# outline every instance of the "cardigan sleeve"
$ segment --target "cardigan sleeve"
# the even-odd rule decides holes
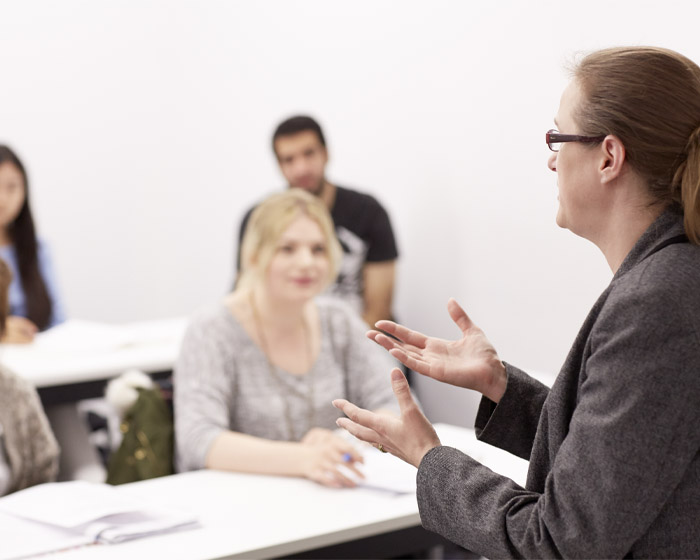
[[[558,449],[549,451],[554,455],[542,491],[531,491],[489,470],[467,455],[448,447],[436,447],[423,457],[417,476],[419,510],[424,527],[487,557],[570,557],[609,558],[626,556],[635,544],[648,539],[647,530],[661,512],[675,507],[681,519],[697,520],[700,494],[696,480],[700,473],[697,456],[700,445],[700,335],[695,304],[671,291],[631,290],[612,298],[601,314],[590,336],[590,354],[583,359],[585,371],[567,434]],[[679,550],[688,557],[696,557],[700,552],[696,529],[657,545],[655,550]],[[516,434],[520,429],[518,415],[511,420]]]
[[[231,363],[227,361],[225,352],[220,343],[216,323],[205,318],[196,318],[189,326],[183,339],[179,356],[174,369],[174,396],[176,459],[178,470],[184,471],[204,468],[208,451],[215,438],[223,431],[227,429],[230,423],[230,407],[233,400],[232,384],[227,373],[227,367],[232,367]]]

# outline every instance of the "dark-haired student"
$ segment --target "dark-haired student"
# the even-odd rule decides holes
[[[9,313],[2,342],[17,343],[30,343],[37,332],[47,329],[64,321],[65,315],[59,298],[50,257],[46,245],[37,238],[29,202],[29,188],[27,174],[21,160],[9,147],[0,144],[0,256],[8,265],[12,273],[13,280],[9,288]]]
[[[370,325],[381,319],[393,318],[393,298],[398,250],[388,213],[374,196],[338,185],[326,179],[326,169],[329,159],[325,136],[318,122],[309,116],[299,115],[287,119],[278,125],[272,137],[272,148],[280,170],[289,187],[302,189],[318,197],[326,206],[333,220],[336,234],[343,251],[341,264],[336,279],[326,293],[346,302]],[[239,236],[239,248],[242,241],[248,221],[252,212],[252,207],[242,219]],[[240,251],[237,265],[240,273]]]

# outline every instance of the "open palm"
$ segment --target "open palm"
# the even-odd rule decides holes
[[[505,389],[505,371],[495,349],[486,337],[481,329],[474,325],[465,312],[453,298],[448,303],[448,312],[462,332],[462,338],[452,341],[427,336],[390,321],[380,321],[376,325],[379,330],[369,332],[367,336],[390,352],[393,356],[412,370],[442,382],[465,388],[476,390],[497,402]]]

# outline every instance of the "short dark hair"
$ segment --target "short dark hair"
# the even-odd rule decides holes
[[[272,145],[273,151],[276,155],[275,143],[279,137],[292,135],[306,131],[313,131],[317,136],[322,146],[326,148],[326,143],[324,135],[320,126],[316,120],[309,116],[302,115],[298,115],[289,118],[280,123],[277,127],[272,138]]]

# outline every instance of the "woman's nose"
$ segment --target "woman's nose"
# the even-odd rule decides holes
[[[552,152],[548,159],[548,168],[552,171],[556,172],[557,168],[556,169],[557,156],[557,152]]]
[[[313,257],[312,253],[310,249],[305,248],[297,252],[299,253],[297,255],[299,265],[303,266],[307,266],[313,262]]]

